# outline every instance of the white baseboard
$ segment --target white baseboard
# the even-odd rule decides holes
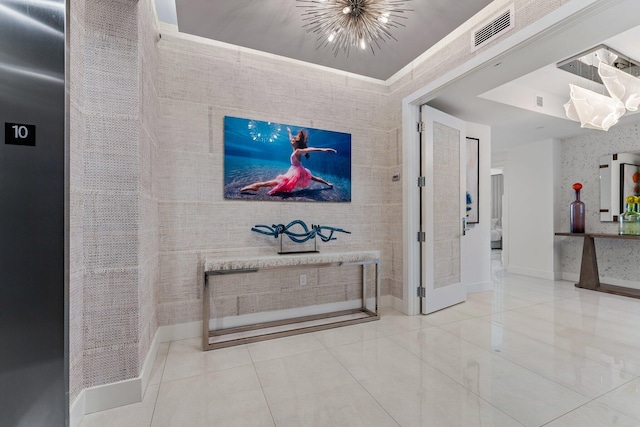
[[[514,274],[545,279],[554,281],[559,279],[561,277],[558,273],[550,271],[530,269],[510,265],[507,269],[508,273]]]
[[[82,390],[71,405],[70,408],[70,420],[69,427],[78,427],[82,421],[85,414],[85,390]]]
[[[567,273],[562,272],[562,280],[570,281],[573,282],[577,283],[579,280],[579,274]]]
[[[137,403],[142,401],[143,394],[142,381],[142,376],[136,378],[89,388],[85,390],[85,414],[89,414],[133,403]]]
[[[134,403],[141,402],[148,384],[160,343],[176,340],[200,337],[202,321],[183,324],[158,327],[139,376],[132,379],[103,385],[82,390],[70,407],[70,427],[78,427],[82,421],[84,415]]]
[[[385,295],[380,297],[379,307],[393,307],[393,301],[390,299],[394,297],[392,297],[389,295]]]
[[[479,293],[483,292],[492,291],[493,289],[493,282],[488,281],[490,282],[482,282],[467,284],[467,294]]]
[[[175,341],[199,337],[202,337],[202,321],[196,321],[194,322],[164,326],[159,327],[156,333],[159,343]]]
[[[602,283],[636,289],[640,289],[640,282],[619,279],[607,277],[600,277],[599,280]],[[576,283],[579,281],[579,274],[569,273],[564,272],[562,275],[562,280],[570,281]]]
[[[70,408],[70,427],[77,427],[81,422],[84,415],[134,403],[142,401],[147,387],[160,343],[165,341],[160,340],[165,334],[163,329],[168,327],[159,327],[157,330],[146,357],[140,375],[135,378],[85,389],[81,392],[72,404]]]
[[[386,296],[381,297],[381,302],[380,307],[390,307],[397,311],[401,312],[406,314],[405,309],[405,304],[403,300],[393,296],[389,295],[384,295]]]

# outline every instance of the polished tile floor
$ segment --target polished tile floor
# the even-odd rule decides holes
[[[136,404],[85,416],[82,426],[178,426],[297,426],[574,426],[579,427],[640,426],[640,300],[576,289],[573,284],[505,274],[499,267],[493,268],[495,291],[469,295],[466,302],[427,316],[408,317],[390,309],[383,309],[380,321],[202,353],[199,338],[165,343],[160,348],[144,400]]]

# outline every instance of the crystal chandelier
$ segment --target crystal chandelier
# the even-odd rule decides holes
[[[398,41],[390,32],[390,28],[405,27],[400,21],[407,18],[403,13],[412,10],[405,7],[410,0],[296,0],[301,4],[297,5],[305,10],[302,14],[305,30],[318,35],[318,47],[331,47],[335,57],[341,51],[348,55],[352,47],[364,50],[369,47],[375,56],[374,45],[379,51],[381,48],[380,42],[385,42],[392,39]]]
[[[607,131],[609,128],[617,123],[619,119],[626,111],[623,102],[617,99],[591,91],[575,85],[570,84],[570,101],[564,105],[567,117],[572,120],[581,122],[581,127],[585,128],[602,130]]]
[[[628,111],[637,111],[640,104],[640,79],[631,74],[638,74],[638,63],[606,46],[602,45],[590,51],[581,54],[559,64],[558,67],[599,84],[603,84],[609,95],[602,94],[570,84],[570,101],[564,105],[567,118],[581,122],[581,127],[606,131],[612,126]]]

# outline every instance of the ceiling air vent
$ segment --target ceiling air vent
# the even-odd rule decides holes
[[[514,27],[514,9],[513,4],[506,9],[496,15],[490,21],[483,24],[475,31],[472,34],[472,51],[476,50],[499,35]]]

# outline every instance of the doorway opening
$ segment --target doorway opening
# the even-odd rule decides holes
[[[419,172],[416,164],[418,137],[414,127],[419,120],[419,106],[425,104],[469,122],[491,125],[491,155],[502,152],[504,148],[498,141],[514,141],[522,144],[547,138],[552,139],[580,132],[579,124],[559,117],[546,117],[545,122],[555,126],[542,125],[524,120],[532,114],[540,121],[540,115],[533,110],[503,105],[489,109],[485,108],[486,104],[496,102],[480,96],[535,70],[541,69],[636,26],[637,22],[629,16],[636,16],[640,6],[629,1],[618,0],[605,3],[595,2],[585,6],[572,2],[566,7],[559,8],[546,19],[534,23],[484,52],[403,100],[403,168],[405,172],[405,189],[403,197],[405,237],[404,250],[405,257],[404,280],[404,311],[408,314],[419,314],[419,299],[414,291],[420,279],[420,257],[417,242],[412,238],[418,232],[419,216],[419,203],[415,190],[415,178]],[[504,267],[511,266],[509,238],[509,184],[506,182],[502,223],[502,258]],[[488,217],[485,221],[487,248],[491,248]],[[552,222],[541,234],[552,236],[554,231]],[[552,156],[553,144],[548,144],[548,150]],[[603,20],[611,24],[606,26],[598,25]],[[569,133],[558,133],[558,127]],[[504,174],[508,178],[508,165]],[[532,96],[532,102],[536,102],[537,97]],[[505,121],[515,126],[506,126]],[[490,269],[490,258],[486,266]]]

